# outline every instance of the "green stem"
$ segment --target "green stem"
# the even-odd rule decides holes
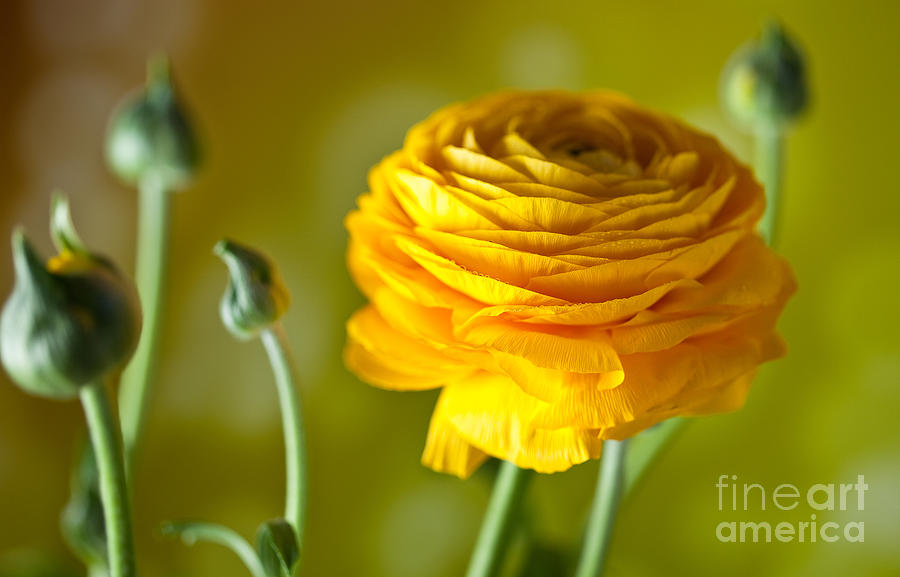
[[[465,577],[493,577],[497,574],[502,564],[511,533],[515,513],[524,492],[525,482],[529,476],[527,471],[508,461],[503,461],[501,465],[467,572]]]
[[[575,577],[600,577],[604,570],[616,516],[623,491],[625,476],[625,458],[629,441],[606,440],[603,445],[603,451],[598,482],[586,532],[584,544],[576,571]]]
[[[768,244],[773,244],[777,231],[777,218],[782,184],[783,160],[783,132],[778,126],[771,126],[765,123],[760,123],[755,132],[756,136],[755,151],[756,156],[754,166],[757,177],[764,187],[767,203],[765,212],[759,224],[759,232]]]
[[[84,411],[98,469],[101,499],[103,504],[104,518],[108,552],[108,562],[110,577],[133,577],[136,573],[130,511],[121,443],[121,434],[105,388],[100,384],[92,384],[82,388],[80,396]]]
[[[186,544],[191,545],[199,541],[203,541],[223,546],[234,552],[241,560],[254,577],[268,577],[255,550],[247,541],[232,529],[215,523],[197,522],[188,522],[186,523],[172,523],[164,526],[164,532],[179,535]]]
[[[298,547],[302,547],[305,519],[306,482],[305,471],[305,436],[300,399],[295,370],[290,354],[290,348],[285,331],[279,322],[261,333],[261,337],[269,358],[275,378],[282,414],[286,460],[286,487],[285,520],[292,525],[297,535]]]
[[[149,387],[154,377],[159,335],[169,238],[170,193],[159,184],[157,179],[149,178],[142,181],[139,191],[138,234],[135,278],[143,310],[143,329],[137,349],[131,361],[122,374],[119,396],[120,414],[123,429],[126,469],[129,475],[133,466],[134,456],[144,424]]]

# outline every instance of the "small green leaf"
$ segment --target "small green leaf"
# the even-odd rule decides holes
[[[70,485],[70,497],[63,510],[60,519],[61,531],[66,542],[75,555],[88,567],[100,568],[106,566],[106,557],[107,549],[103,508],[100,494],[98,473],[91,444],[85,440],[81,444],[78,457],[72,471]]]
[[[265,522],[258,529],[256,546],[258,554],[268,577],[291,577],[293,569],[297,562],[300,554],[295,531],[286,520],[280,518]]]

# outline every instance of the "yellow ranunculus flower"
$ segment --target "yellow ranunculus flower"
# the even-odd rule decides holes
[[[387,389],[418,390],[443,387],[431,423],[423,460],[429,467],[465,477],[490,455],[542,472],[555,472],[600,455],[601,440],[626,438],[666,418],[729,411],[741,406],[758,365],[785,352],[774,323],[795,286],[791,269],[753,231],[764,210],[764,191],[749,172],[713,138],[614,93],[506,92],[445,108],[410,130],[403,148],[385,159],[369,173],[370,191],[348,217],[350,271],[372,303],[356,313],[348,323],[347,364],[364,380]]]

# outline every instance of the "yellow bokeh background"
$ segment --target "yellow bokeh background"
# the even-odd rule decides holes
[[[803,45],[809,60],[814,105],[790,136],[779,250],[795,265],[800,287],[780,323],[791,353],[763,370],[744,411],[693,422],[620,512],[609,576],[884,576],[900,574],[900,309],[895,292],[900,283],[900,186],[895,174],[900,146],[899,3],[890,1],[739,0],[502,2],[497,0],[306,2],[36,0],[3,2],[0,16],[0,231],[22,223],[46,255],[49,193],[59,187],[72,197],[74,218],[85,240],[129,271],[133,266],[136,195],[107,175],[101,156],[106,119],[119,98],[142,81],[146,56],[165,48],[203,133],[207,163],[195,187],[174,199],[171,271],[160,370],[136,484],[136,523],[142,576],[243,576],[246,572],[230,552],[209,545],[185,546],[158,536],[162,520],[196,518],[224,522],[250,537],[258,523],[279,514],[284,496],[280,421],[272,379],[260,343],[238,343],[221,327],[216,311],[227,275],[210,250],[223,235],[263,248],[279,262],[294,301],[285,321],[301,370],[309,439],[310,497],[305,576],[451,577],[462,575],[490,489],[489,467],[466,482],[429,472],[417,463],[435,394],[388,394],[360,383],[342,367],[343,323],[362,300],[345,271],[343,218],[365,187],[366,169],[401,144],[405,130],[438,106],[500,88],[613,88],[715,133],[742,158],[750,158],[751,141],[728,124],[717,103],[718,74],[728,55],[770,16],[780,17]],[[27,398],[2,375],[0,379],[0,577],[25,577],[11,568],[35,561],[62,577],[80,570],[58,537],[58,513],[67,498],[69,463],[83,427],[79,406]],[[806,520],[804,516],[776,511],[720,512],[714,484],[722,473],[765,485],[854,482],[861,473],[870,486],[864,511],[835,512],[829,519],[866,522],[865,543],[728,544],[715,539],[719,521]],[[576,548],[594,485],[596,462],[539,479],[531,485],[529,513],[543,547],[564,553]],[[0,294],[7,295],[12,283],[9,252],[0,250]]]

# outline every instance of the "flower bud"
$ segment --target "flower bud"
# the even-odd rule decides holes
[[[106,143],[106,156],[108,165],[115,174],[125,182],[133,186],[151,180],[166,190],[179,190],[185,188],[194,176],[199,164],[199,145],[190,120],[172,84],[169,69],[165,58],[160,57],[150,62],[147,86],[123,102],[114,113],[108,131]]]
[[[214,253],[221,258],[228,268],[230,276],[229,283],[221,302],[220,311],[223,324],[237,337],[246,339],[254,336],[278,320],[289,306],[290,296],[273,262],[261,253],[228,240],[222,240],[214,247]]]
[[[64,399],[76,396],[82,386],[94,383],[124,363],[134,351],[140,334],[141,317],[136,290],[106,259],[87,252],[72,226],[67,203],[63,197],[55,197],[52,205],[51,234],[60,254],[44,264],[20,229],[12,235],[15,286],[0,315],[0,360],[14,382],[27,392],[44,397]]]
[[[803,55],[778,23],[769,23],[764,29],[760,38],[741,47],[732,55],[723,72],[722,81],[722,99],[725,106],[739,124],[749,129],[763,127],[784,128],[804,111],[808,102],[808,90]]]

